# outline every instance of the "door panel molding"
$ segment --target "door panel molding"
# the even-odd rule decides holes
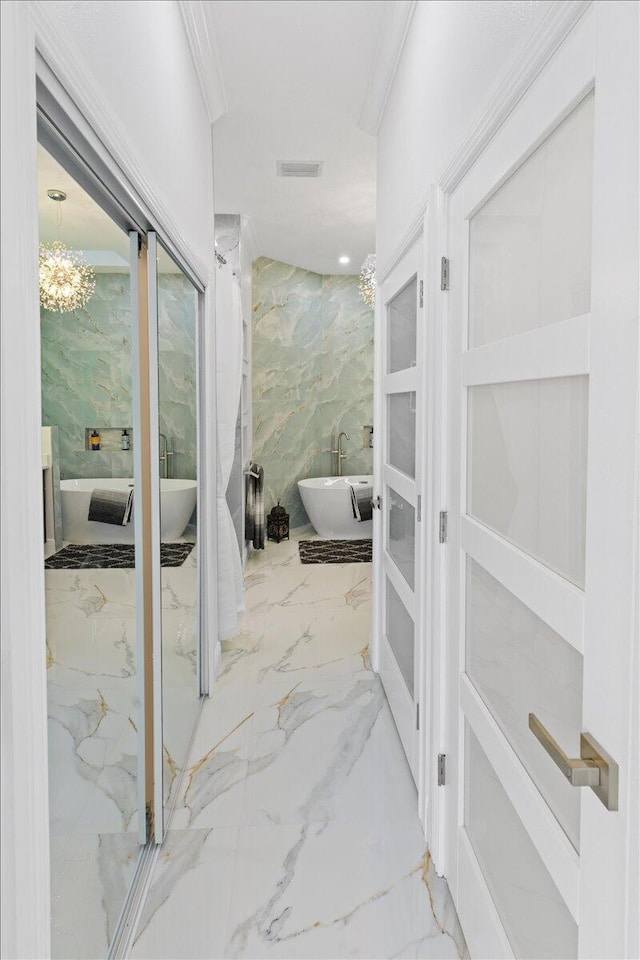
[[[416,481],[410,478],[405,474],[388,464],[385,464],[383,473],[384,483],[396,492],[413,507],[415,508],[417,502]],[[384,499],[385,495],[383,493],[383,511],[385,508]]]
[[[415,607],[416,607],[414,594],[404,577],[402,575],[390,554],[385,549],[383,559],[384,572],[391,582],[402,601],[407,611],[415,623],[416,617]]]
[[[462,359],[462,384],[467,386],[564,377],[588,374],[590,366],[590,314],[563,321],[473,349],[464,353]]]
[[[384,392],[388,394],[408,392],[415,392],[417,388],[417,369],[415,367],[385,375],[383,383]]]
[[[462,550],[486,570],[508,590],[577,650],[582,653],[583,646],[585,607],[585,596],[582,590],[484,525],[468,516],[463,516],[460,521]]]
[[[554,881],[574,919],[578,921],[579,856],[488,708],[467,676],[460,674],[460,700],[462,711],[473,727],[473,731],[546,867]]]
[[[460,827],[457,841],[460,861],[459,881],[456,899],[461,905],[458,911],[460,920],[471,955],[476,960],[514,960],[514,954],[490,893],[481,868],[464,827]],[[480,909],[468,910],[465,906],[475,899]]]
[[[383,633],[381,649],[381,673],[384,677],[384,688],[394,719],[399,736],[410,767],[414,762],[413,754],[414,750],[413,738],[407,737],[407,731],[412,731],[415,726],[414,704],[413,699],[407,688],[406,683],[391,649],[387,636]]]

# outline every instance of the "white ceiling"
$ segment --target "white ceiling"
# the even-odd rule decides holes
[[[222,213],[240,213],[252,217],[260,254],[321,273],[357,273],[366,255],[374,250],[376,139],[358,126],[365,103],[373,67],[392,0],[283,0],[209,0],[204,7],[219,59],[218,71],[228,111],[214,124],[216,210]],[[323,172],[318,179],[277,178],[276,163],[282,160],[323,160]],[[339,256],[350,256],[349,265],[339,265]]]
[[[129,260],[129,241],[127,236],[71,176],[42,146],[38,144],[38,204],[40,241],[46,243],[59,239],[72,248],[87,251],[112,251],[125,260]],[[47,195],[47,190],[55,188],[60,189],[67,193],[67,199],[62,202],[53,201]],[[56,223],[60,216],[60,229]]]
[[[40,242],[47,243],[58,239],[73,249],[83,251],[87,260],[98,273],[129,273],[129,237],[110,217],[102,208],[48,152],[42,145],[38,144],[38,205]],[[159,246],[158,273],[179,273],[180,269],[165,251]],[[50,199],[47,194],[48,189],[59,189],[67,193],[67,200],[60,202]]]

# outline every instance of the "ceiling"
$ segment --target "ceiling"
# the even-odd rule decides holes
[[[398,0],[283,0],[210,0],[203,5],[218,62],[218,78],[226,110],[214,125],[214,146],[216,211],[243,214],[252,219],[258,253],[320,273],[358,273],[365,256],[374,250],[376,149],[375,136],[359,127],[390,9]],[[276,177],[277,161],[323,161],[322,173],[318,179]],[[347,266],[339,263],[341,255],[351,258]]]
[[[113,262],[124,261],[114,272],[128,272],[129,240],[125,232],[118,227],[96,202],[39,143],[38,148],[38,204],[40,241],[47,243],[59,239],[72,248],[87,251],[112,251]],[[51,200],[47,195],[47,190],[56,188],[63,190],[68,198],[62,202]],[[58,216],[61,224],[58,229]]]
[[[73,249],[83,251],[86,259],[98,273],[129,273],[129,237],[43,146],[38,143],[38,205],[40,242],[48,243],[58,239]],[[180,273],[180,268],[159,245],[158,273]],[[50,199],[47,194],[48,189],[59,189],[67,193],[67,200],[60,202]]]

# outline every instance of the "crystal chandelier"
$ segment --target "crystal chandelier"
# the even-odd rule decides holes
[[[376,260],[375,254],[369,254],[365,259],[362,265],[359,280],[359,290],[361,298],[371,308],[375,308],[376,282],[375,272]]]
[[[39,245],[39,276],[40,302],[45,309],[56,312],[65,313],[83,306],[88,302],[95,290],[95,276],[93,268],[87,263],[81,252],[69,249],[59,239],[51,243]],[[66,194],[60,190],[48,190],[48,196],[58,202],[66,201]],[[58,215],[58,231],[60,222]]]

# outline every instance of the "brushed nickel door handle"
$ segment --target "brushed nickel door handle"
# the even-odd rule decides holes
[[[529,728],[534,735],[572,786],[587,786],[591,788],[608,810],[614,811],[618,809],[618,765],[589,733],[582,733],[580,740],[580,758],[572,758],[567,755],[535,714],[529,712]]]

